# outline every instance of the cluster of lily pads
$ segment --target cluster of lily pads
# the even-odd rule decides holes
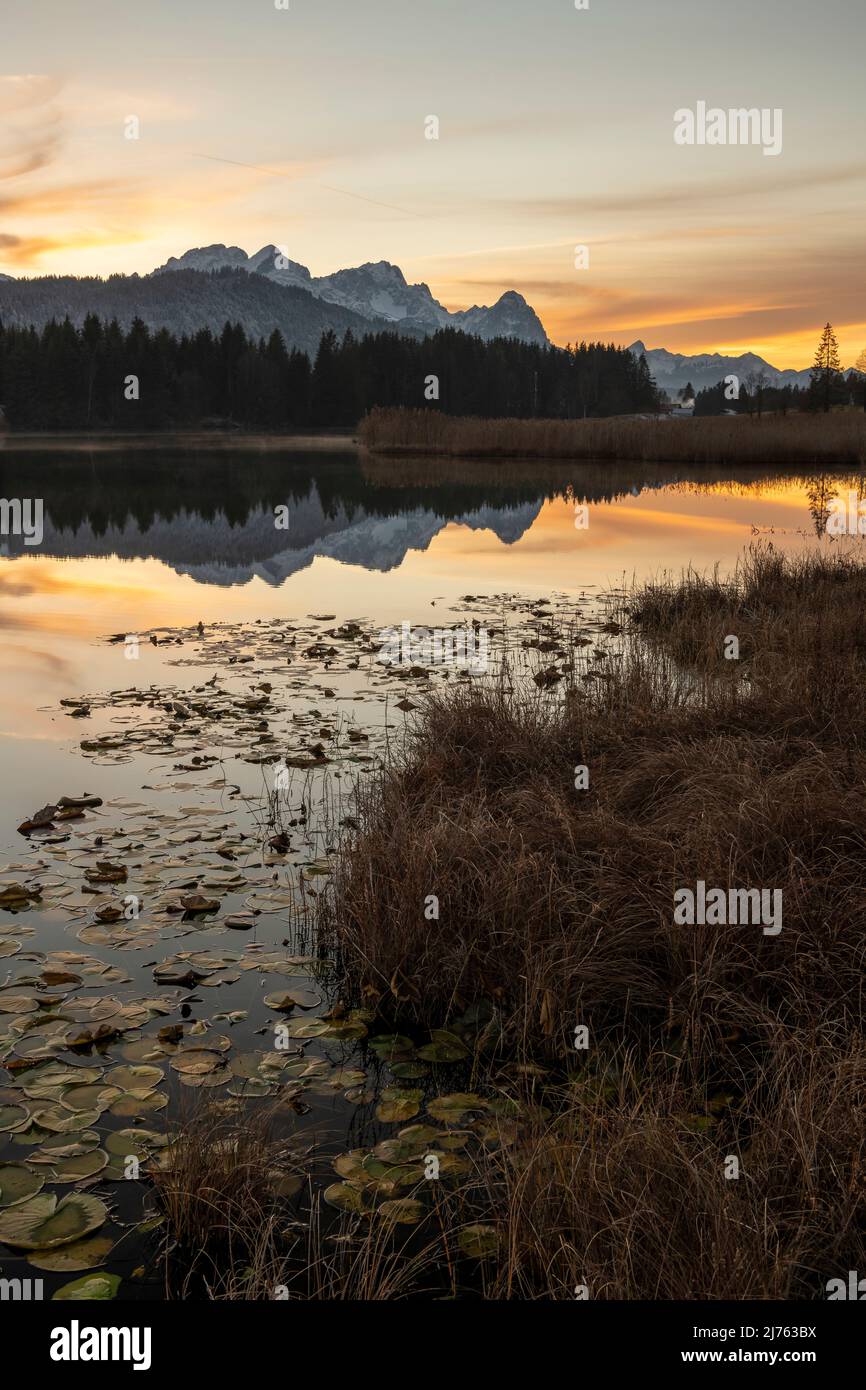
[[[433,1198],[429,1159],[444,1184],[465,1179],[484,1148],[512,1142],[521,1123],[512,1101],[471,1091],[438,1094],[447,1068],[469,1068],[491,1013],[483,1005],[418,1042],[398,1034],[370,1035],[376,1016],[335,1001],[333,963],[290,944],[305,897],[328,872],[337,841],[330,791],[311,797],[311,773],[329,781],[376,766],[384,753],[393,686],[404,696],[395,706],[406,713],[439,672],[377,664],[376,629],[354,620],[333,627],[331,615],[314,615],[309,621],[224,624],[149,635],[171,665],[208,667],[213,673],[203,685],[133,687],[64,700],[64,712],[89,728],[77,751],[100,766],[140,761],[147,800],[65,795],[24,816],[17,848],[0,873],[0,1178],[0,1245],[41,1270],[80,1275],[54,1297],[112,1297],[120,1279],[104,1267],[116,1246],[119,1223],[111,1184],[137,1182],[171,1161],[171,1145],[162,1125],[172,1094],[201,1089],[217,1091],[232,1106],[265,1099],[292,1117],[308,1114],[317,1096],[347,1107],[370,1107],[370,1125],[398,1127],[396,1134],[338,1157],[325,1199],[340,1210],[399,1224],[419,1222]],[[550,608],[501,595],[472,600],[481,614],[517,614],[511,645],[535,661],[568,653],[546,647]],[[283,820],[263,826],[257,815],[263,767],[276,764],[290,773]],[[495,1252],[495,1232],[479,1227],[461,1233],[461,1249],[478,1257]],[[112,954],[151,953],[133,978]],[[133,1228],[145,1232],[154,1219],[143,1205]],[[375,1075],[359,1064],[365,1048],[376,1060]],[[56,944],[63,927],[76,938],[69,947]],[[261,1049],[249,1044],[249,1031],[268,1037]],[[248,984],[261,985],[253,1017]],[[223,946],[227,932],[240,944]]]

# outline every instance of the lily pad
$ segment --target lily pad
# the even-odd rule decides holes
[[[445,1096],[441,1096],[430,1102],[427,1107],[430,1114],[446,1123],[453,1124],[458,1124],[464,1115],[470,1112],[487,1109],[487,1104],[484,1099],[475,1093],[454,1093]]]
[[[411,1119],[418,1114],[423,1093],[420,1089],[402,1089],[388,1086],[383,1092],[379,1103],[376,1108],[376,1117],[383,1122],[401,1122]]]
[[[101,1227],[108,1218],[107,1208],[100,1200],[89,1194],[76,1192],[65,1197],[58,1203],[56,1195],[41,1193],[27,1201],[7,1209],[0,1214],[0,1241],[13,1248],[32,1250],[45,1250],[80,1240]]]
[[[111,1069],[106,1076],[106,1082],[124,1092],[144,1096],[153,1090],[163,1079],[162,1068],[150,1065],[121,1065]]]
[[[488,1225],[480,1224],[475,1224],[465,1227],[459,1234],[459,1245],[462,1252],[470,1258],[481,1259],[495,1255],[498,1249],[499,1239],[496,1228]]]
[[[419,1079],[429,1075],[429,1067],[419,1062],[392,1062],[390,1066],[391,1073],[397,1080],[404,1080]]]
[[[94,1176],[106,1167],[109,1160],[107,1152],[100,1148],[94,1148],[83,1154],[70,1157],[63,1160],[57,1164],[50,1177],[50,1181],[55,1183],[76,1182]]]
[[[419,1048],[416,1053],[422,1059],[435,1063],[453,1063],[467,1058],[469,1054],[467,1049],[459,1037],[445,1030],[436,1030],[431,1033],[431,1042]]]
[[[109,1114],[119,1118],[134,1118],[144,1114],[167,1108],[168,1096],[156,1090],[145,1093],[136,1092],[122,1094],[112,1104],[109,1108]]]
[[[343,1211],[355,1214],[368,1214],[363,1194],[361,1190],[347,1182],[333,1183],[325,1190],[323,1195],[325,1201]]]
[[[122,1092],[116,1087],[100,1082],[91,1084],[75,1085],[64,1092],[61,1101],[63,1107],[74,1112],[89,1111],[95,1110],[101,1114]]]
[[[166,1147],[167,1139],[165,1135],[149,1130],[128,1128],[111,1132],[105,1139],[105,1148],[111,1154],[122,1157],[133,1156],[143,1159],[149,1156],[152,1149]]]
[[[203,1049],[188,1049],[175,1055],[171,1060],[170,1065],[176,1072],[194,1075],[202,1075],[213,1072],[224,1065],[224,1060],[219,1053]]]
[[[29,1111],[26,1107],[18,1105],[0,1104],[0,1132],[11,1132],[23,1129],[28,1125],[30,1117]]]
[[[378,1209],[379,1215],[389,1222],[403,1224],[417,1224],[423,1217],[425,1213],[425,1207],[419,1200],[404,1198],[386,1201]]]
[[[369,1040],[369,1045],[384,1061],[395,1060],[403,1060],[414,1052],[414,1044],[410,1038],[402,1035],[391,1034],[389,1035],[379,1035]]]
[[[39,1193],[44,1184],[44,1177],[32,1171],[25,1163],[0,1163],[0,1208],[11,1207],[29,1199]]]
[[[113,1248],[114,1242],[110,1237],[92,1236],[52,1250],[32,1253],[28,1256],[28,1263],[35,1268],[60,1273],[72,1273],[78,1271],[93,1269],[103,1263]]]
[[[272,993],[265,997],[264,1002],[267,1007],[279,1011],[288,1011],[296,1006],[305,1009],[315,1008],[321,1001],[321,996],[310,990],[299,988],[293,988],[287,991]]]
[[[58,1289],[52,1296],[52,1301],[110,1300],[115,1297],[121,1280],[119,1275],[100,1271],[84,1275]]]

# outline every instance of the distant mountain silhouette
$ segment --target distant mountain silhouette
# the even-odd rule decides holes
[[[638,339],[628,350],[636,357],[645,356],[651,373],[659,388],[672,395],[690,383],[697,391],[716,385],[728,375],[736,375],[741,384],[747,386],[750,375],[763,372],[767,379],[766,384],[773,386],[797,386],[806,389],[810,383],[810,370],[777,369],[753,352],[732,356],[710,353],[693,355],[673,353],[663,348],[647,349],[644,343]]]
[[[96,277],[49,276],[18,280],[0,276],[0,318],[6,325],[42,327],[53,319],[69,318],[79,328],[90,313],[104,320],[116,319],[126,330],[137,316],[151,329],[189,335],[206,326],[219,332],[227,321],[241,324],[248,334],[262,339],[279,329],[288,348],[297,348],[314,357],[324,332],[334,330],[341,339],[348,328],[358,336],[387,330],[421,338],[448,326],[488,340],[509,336],[531,343],[545,344],[549,341],[540,320],[521,295],[509,290],[494,305],[450,313],[433,298],[426,284],[408,285],[400,269],[386,262],[372,263],[315,279],[306,268],[281,256],[276,247],[266,247],[251,258],[240,248],[218,245],[188,252],[147,275]]]
[[[467,310],[450,312],[433,297],[426,283],[408,284],[399,267],[386,261],[373,262],[314,278],[307,267],[286,257],[275,245],[267,245],[249,258],[240,247],[218,244],[191,250],[159,267],[153,275],[190,269],[210,272],[223,269],[242,269],[281,285],[303,289],[324,302],[345,308],[377,325],[384,321],[404,332],[424,335],[450,326],[489,340],[501,336],[518,338],[522,341],[543,344],[549,342],[542,323],[523,297],[514,290],[506,291],[493,307],[477,306]]]
[[[341,336],[350,328],[357,334],[394,327],[384,320],[375,322],[352,311],[317,299],[310,292],[241,270],[223,270],[213,273],[185,269],[176,273],[145,277],[114,275],[105,280],[95,277],[45,277],[4,283],[0,289],[0,319],[8,325],[40,327],[67,316],[79,328],[89,313],[107,321],[115,319],[127,330],[137,316],[153,330],[167,329],[175,335],[191,334],[206,326],[219,332],[227,321],[241,323],[248,334],[267,339],[275,328],[281,332],[288,348],[296,347],[314,357],[323,333],[331,328]]]

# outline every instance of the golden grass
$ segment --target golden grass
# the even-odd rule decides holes
[[[866,935],[865,565],[843,554],[790,560],[767,546],[752,550],[730,581],[695,576],[644,586],[619,611],[632,633],[603,660],[579,647],[558,695],[516,696],[503,685],[455,689],[429,699],[406,754],[360,801],[360,831],[342,852],[326,922],[360,991],[400,1018],[439,1027],[474,1000],[494,1001],[497,1030],[473,1083],[491,1085],[509,1058],[540,1063],[564,1085],[544,1098],[552,1114],[491,1158],[465,1201],[502,1234],[502,1257],[484,1278],[488,1298],[572,1298],[583,1283],[594,1298],[820,1298],[829,1279],[866,1265],[864,942]],[[782,933],[764,936],[760,926],[675,926],[672,894],[700,879],[713,886],[782,889]],[[742,640],[739,662],[724,660],[724,638],[734,633]],[[590,1052],[575,1056],[575,1024],[589,1027]],[[590,768],[589,789],[574,790],[575,766]],[[439,921],[425,919],[425,898],[439,897]],[[725,1178],[725,1161],[738,1158],[740,1178]]]
[[[416,454],[468,457],[618,460],[716,464],[753,463],[858,466],[866,462],[866,413],[853,411],[824,414],[705,417],[685,419],[616,417],[607,419],[563,420],[489,419],[449,416],[434,410],[374,409],[360,423],[358,434],[361,443],[373,453]]]

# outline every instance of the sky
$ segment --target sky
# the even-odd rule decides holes
[[[145,273],[188,248],[222,242],[253,252],[273,242],[317,275],[369,261],[390,260],[452,310],[491,302],[515,288],[535,307],[554,342],[601,340],[688,352],[755,350],[779,367],[808,367],[825,320],[834,322],[845,367],[866,347],[866,151],[864,147],[866,6],[853,0],[578,0],[445,0],[287,0],[152,0],[136,6],[111,0],[0,0],[0,271],[11,275]],[[781,151],[767,156],[760,144],[677,144],[675,113],[704,101],[709,108],[781,111]]]

